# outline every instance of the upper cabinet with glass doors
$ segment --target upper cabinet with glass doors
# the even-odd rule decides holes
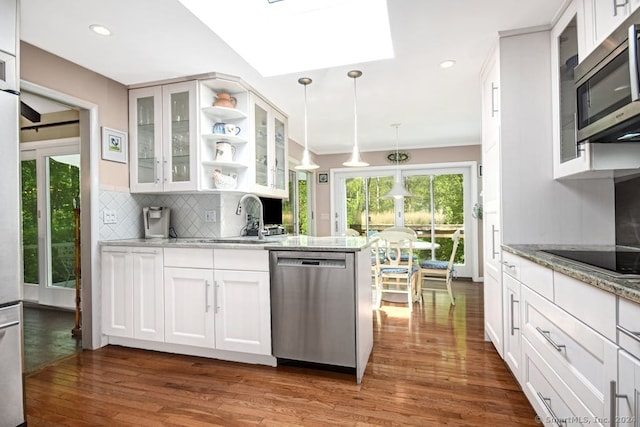
[[[130,164],[130,188],[132,192],[192,191],[197,189],[197,178],[196,167],[198,118],[197,105],[198,81],[191,81],[129,90]]]
[[[252,117],[255,147],[255,173],[253,183],[253,192],[284,198],[288,197],[287,160],[287,122],[285,116],[261,98],[251,93]]]
[[[582,11],[577,6],[582,3],[574,1],[560,18],[551,32],[552,88],[554,178],[558,178],[588,170],[590,163],[590,151],[583,149],[579,150],[576,141],[576,107],[574,69],[578,63],[579,57],[579,34]]]
[[[238,78],[230,76],[211,74],[196,80],[130,90],[130,191],[152,193],[184,191],[249,192],[271,197],[288,198],[287,135],[287,118],[278,110],[253,91]]]

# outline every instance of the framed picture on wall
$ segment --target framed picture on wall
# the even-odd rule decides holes
[[[318,173],[318,183],[323,184],[327,184],[329,180],[329,178],[328,173]]]
[[[128,149],[127,138],[127,133],[104,127],[102,127],[102,159],[105,160],[123,163],[127,163],[127,153]]]

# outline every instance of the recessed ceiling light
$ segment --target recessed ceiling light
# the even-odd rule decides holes
[[[441,68],[449,68],[453,67],[456,63],[456,61],[452,60],[446,60],[440,63]]]
[[[89,26],[90,29],[94,32],[100,35],[107,36],[111,35],[111,31],[107,28],[101,25],[95,24]]]

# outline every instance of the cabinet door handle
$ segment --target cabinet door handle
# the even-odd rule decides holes
[[[496,246],[495,237],[499,230],[495,228],[495,224],[492,224],[492,259],[495,259],[498,254],[499,256],[499,252],[497,251],[496,250]]]
[[[614,427],[620,423],[616,420],[617,416],[617,405],[616,399],[627,399],[628,397],[627,395],[617,394],[617,386],[616,381],[611,380],[610,383],[610,427]]]
[[[6,329],[13,326],[19,325],[20,322],[18,321],[12,321],[14,322],[5,323],[7,324],[0,325],[0,330]]]
[[[218,304],[218,292],[219,286],[218,281],[214,281],[214,313],[218,314],[220,308]]]
[[[493,83],[495,82],[492,82],[491,87],[491,117],[495,117],[495,114],[499,112],[499,111],[496,105],[497,105],[496,99],[497,97],[498,86]]]
[[[519,300],[515,300],[514,295],[515,294],[510,294],[510,300],[511,320],[511,325],[510,327],[511,331],[511,335],[513,336],[515,331],[520,329],[519,327],[515,327],[514,316],[515,318],[514,308],[514,304],[520,302]]]
[[[155,182],[158,183],[159,183],[160,179],[159,173],[160,165],[160,160],[156,160],[155,164],[154,165],[154,170]]]
[[[542,403],[545,407],[551,416],[555,424],[560,427],[563,427],[563,423],[557,416],[553,410],[550,405],[551,399],[552,398],[546,398],[540,393],[542,392],[537,392],[537,394]]]
[[[168,180],[167,168],[168,164],[166,160],[164,160],[163,163],[163,178],[164,182],[167,182]]]
[[[208,280],[206,280],[205,283],[205,312],[209,312],[210,307],[209,300],[209,290],[210,284]]]
[[[639,342],[640,342],[640,332],[634,332],[625,328],[625,327],[618,325],[615,327],[621,332]]]
[[[554,342],[550,335],[550,331],[545,331],[540,328],[541,327],[536,327],[536,329],[556,350],[560,352],[562,348],[566,348],[566,346],[562,344],[558,344]]]
[[[624,2],[619,4],[617,0],[613,0],[613,15],[616,16],[617,16],[617,10],[618,8],[627,6],[628,2],[628,0],[624,0]]]

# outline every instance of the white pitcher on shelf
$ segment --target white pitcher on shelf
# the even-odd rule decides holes
[[[233,162],[233,156],[235,153],[236,149],[230,142],[226,141],[218,141],[216,144],[216,162],[226,162],[228,163]]]

